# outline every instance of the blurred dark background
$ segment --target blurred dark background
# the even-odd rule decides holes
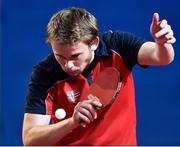
[[[149,1],[141,0],[125,0],[127,1],[113,0],[109,1],[99,0],[84,1],[80,0],[73,1],[69,0],[33,0],[29,1],[23,0],[1,0],[1,6],[0,10],[1,14],[0,33],[1,33],[0,40],[0,76],[1,80],[0,91],[0,145],[22,145],[22,141],[21,137],[25,99],[26,96],[28,80],[33,66],[35,64],[52,51],[45,43],[45,28],[50,18],[54,13],[63,8],[73,6],[85,8],[97,17],[101,31],[115,30],[124,31],[128,31],[145,38],[149,40],[152,40],[149,29],[153,13],[158,11],[161,19],[166,18],[173,28],[177,41],[174,45],[176,55],[173,63],[168,66],[160,67],[150,67],[146,69],[143,69],[136,65],[133,71],[136,88],[137,122],[137,131],[138,145],[180,145],[180,73],[178,67],[180,63],[180,54],[179,50],[180,46],[179,40],[180,36],[180,13],[178,12],[180,8],[180,1],[178,0],[167,1],[161,0],[153,0]]]

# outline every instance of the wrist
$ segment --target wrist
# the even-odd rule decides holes
[[[71,130],[72,130],[78,127],[79,125],[79,123],[75,121],[73,117],[72,117],[68,119],[68,122],[71,128]]]

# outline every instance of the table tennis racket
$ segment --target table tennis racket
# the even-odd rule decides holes
[[[112,67],[106,67],[108,68],[104,68],[95,78],[93,82],[90,87],[89,91],[89,95],[90,94],[97,97],[102,104],[102,107],[105,107],[112,104],[116,98],[119,93],[121,87],[122,81],[121,83],[120,73],[116,68]]]

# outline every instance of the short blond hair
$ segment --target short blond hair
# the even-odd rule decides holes
[[[53,15],[49,22],[47,26],[46,33],[46,40],[49,44],[52,40],[54,41],[58,41],[59,43],[66,44],[71,44],[78,41],[82,41],[86,43],[90,43],[95,37],[99,35],[97,20],[93,15],[84,9],[80,8],[72,7],[70,8],[64,9],[60,11]]]

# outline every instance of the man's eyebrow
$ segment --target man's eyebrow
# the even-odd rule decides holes
[[[74,54],[73,54],[69,56],[69,58],[73,58],[83,53],[79,52]],[[55,55],[63,58],[67,58],[66,57],[60,54],[56,53],[54,53]]]
[[[57,53],[54,53],[54,55],[55,55],[62,58],[67,58],[65,57],[64,56]]]
[[[63,56],[57,53],[53,53],[58,56]]]

